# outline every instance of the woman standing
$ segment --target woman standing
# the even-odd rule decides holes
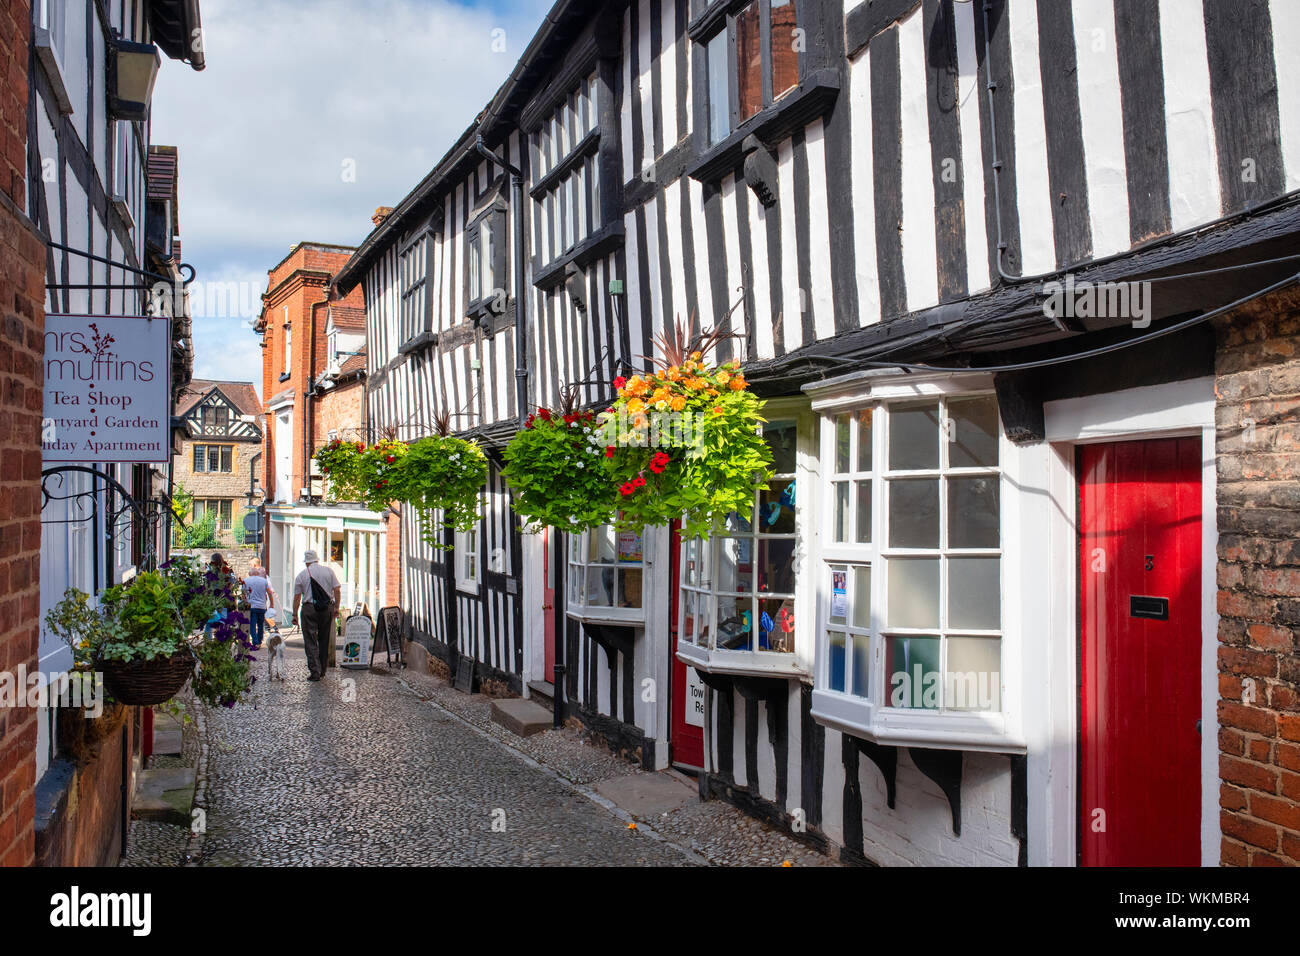
[[[248,577],[244,579],[243,583],[250,610],[250,634],[253,648],[260,648],[263,641],[267,609],[274,606],[275,597],[264,568],[258,563],[254,563]]]

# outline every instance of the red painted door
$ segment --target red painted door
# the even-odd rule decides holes
[[[556,651],[555,640],[556,628],[554,608],[555,604],[555,596],[554,585],[555,581],[553,564],[555,557],[552,553],[552,542],[563,539],[558,536],[552,537],[549,526],[544,533],[543,549],[544,561],[544,590],[542,611],[544,622],[544,680],[554,683],[554,668],[556,660]]]
[[[1078,451],[1079,507],[1081,781],[1080,826],[1081,863],[1092,866],[1195,866],[1200,864],[1200,761],[1201,546],[1201,443],[1198,437],[1085,445]]]
[[[679,525],[675,522],[670,531],[671,548],[670,577],[670,638],[672,678],[670,761],[674,764],[690,768],[703,769],[703,686],[697,675],[677,658],[676,653],[679,634],[679,608],[681,560]]]

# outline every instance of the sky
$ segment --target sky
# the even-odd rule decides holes
[[[261,350],[251,324],[267,286],[267,272],[300,240],[357,246],[373,227],[370,218],[377,206],[395,206],[442,157],[508,76],[553,0],[495,0],[477,3],[413,0],[201,0],[206,68],[200,72],[168,59],[160,70],[152,104],[152,143],[179,147],[179,225],[183,259],[197,269],[192,295],[196,378],[261,382]]]

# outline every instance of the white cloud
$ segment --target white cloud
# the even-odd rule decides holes
[[[308,4],[292,0],[204,0],[202,7],[206,69],[198,73],[169,60],[160,73],[153,102],[151,141],[179,147],[179,222],[185,260],[196,267],[198,281],[256,281],[264,291],[267,271],[301,240],[357,245],[371,229],[370,216],[378,205],[395,205],[440,159],[488,101],[516,63],[551,0],[518,0],[505,13],[438,0],[325,0]],[[195,308],[196,376],[218,378],[234,368],[235,378],[260,380],[260,352],[254,332],[234,321],[206,319]],[[505,52],[493,52],[494,30],[504,30]],[[342,174],[354,168],[355,182]]]

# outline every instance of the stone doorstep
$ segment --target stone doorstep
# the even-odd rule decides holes
[[[698,790],[685,776],[672,771],[650,772],[643,771],[632,774],[621,775],[597,782],[593,787],[598,793],[635,817],[652,822],[699,799]]]
[[[140,771],[137,776],[135,797],[132,807],[132,818],[179,825],[188,827],[191,823],[191,811],[194,799],[196,779],[196,768],[160,768]]]
[[[551,729],[553,725],[553,716],[550,711],[531,700],[521,698],[493,699],[491,705],[491,720],[521,737],[527,737]]]
[[[554,683],[542,680],[534,680],[527,683],[530,694],[530,699],[544,707],[553,708],[555,693]]]
[[[183,734],[182,724],[169,714],[155,710],[153,720],[153,742],[152,755],[176,756],[182,754]]]

